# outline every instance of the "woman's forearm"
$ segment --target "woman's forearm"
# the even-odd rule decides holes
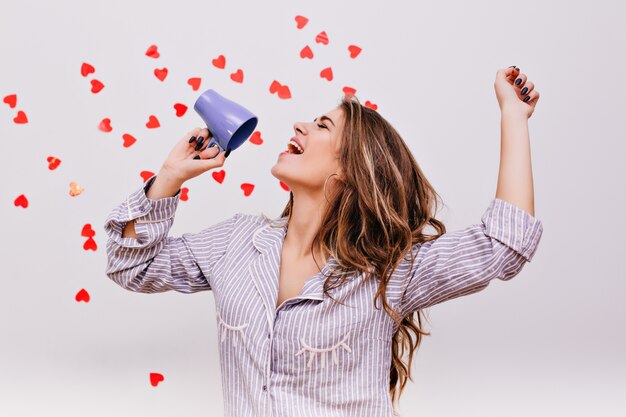
[[[528,123],[528,118],[518,112],[508,111],[504,108],[501,115],[501,147],[499,171],[496,194],[496,198],[504,200],[520,208],[534,216],[534,194],[531,161],[530,142]]]

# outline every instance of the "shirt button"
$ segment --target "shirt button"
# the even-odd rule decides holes
[[[267,386],[265,385],[263,385],[263,390],[266,391],[267,390]]]

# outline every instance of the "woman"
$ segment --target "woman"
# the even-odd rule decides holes
[[[295,123],[293,139],[270,172],[292,189],[287,205],[278,219],[240,213],[196,233],[186,233],[179,237],[168,237],[183,182],[224,163],[226,155],[205,147],[206,129],[190,131],[173,149],[159,172],[109,214],[104,227],[109,234],[107,276],[130,291],[153,293],[174,290],[185,293],[212,290],[215,296],[225,414],[229,416],[390,416],[410,375],[412,356],[425,333],[421,327],[423,310],[433,305],[484,289],[492,279],[508,280],[517,275],[534,254],[543,230],[541,221],[535,218],[527,122],[540,95],[517,67],[498,70],[494,84],[502,115],[502,152],[497,191],[479,223],[449,234],[435,217],[438,196],[397,131],[376,112],[345,96],[338,107],[311,122]],[[437,234],[426,235],[423,228],[432,226]]]

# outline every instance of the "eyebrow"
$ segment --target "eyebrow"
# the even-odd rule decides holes
[[[335,128],[335,125],[331,118],[328,117],[324,115],[319,118],[322,120],[326,120],[330,121],[333,125]],[[315,118],[314,121],[315,123],[317,120],[317,118]]]

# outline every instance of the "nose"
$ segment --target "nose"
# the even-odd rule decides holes
[[[296,122],[295,124],[294,122],[294,130],[296,133],[298,132],[303,135],[305,134],[306,130],[305,126],[304,128],[304,123],[300,122]]]

